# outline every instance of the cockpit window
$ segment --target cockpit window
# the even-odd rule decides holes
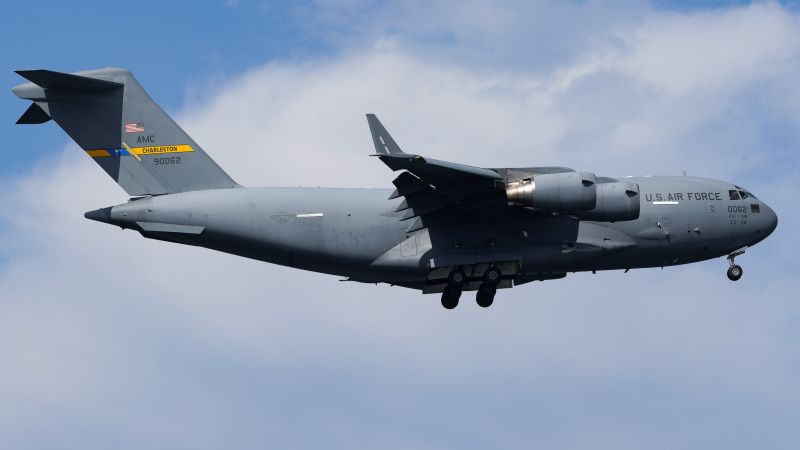
[[[737,193],[741,195],[741,199],[746,199],[748,198],[757,199],[753,194],[738,186],[734,185],[734,186],[738,191],[739,192]],[[731,190],[730,191],[730,199],[733,200],[737,200],[740,198],[738,197],[734,197],[737,192],[737,191]]]
[[[735,190],[729,190],[730,201],[731,200],[739,200],[740,198],[738,192]]]

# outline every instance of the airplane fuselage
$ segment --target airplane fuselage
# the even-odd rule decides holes
[[[514,278],[516,284],[539,279],[559,278],[568,272],[659,267],[689,263],[723,256],[761,241],[773,231],[778,219],[767,205],[753,197],[741,199],[738,193],[744,190],[726,182],[690,177],[643,177],[625,179],[641,186],[641,211],[638,219],[628,221],[598,222],[578,219],[569,215],[517,213],[491,217],[477,212],[460,216],[454,223],[444,223],[410,233],[396,210],[400,200],[387,200],[393,191],[384,189],[277,188],[230,188],[145,197],[114,207],[87,213],[87,217],[140,231],[146,237],[209,248],[267,262],[346,277],[355,281],[382,282],[422,289],[430,282],[430,274],[437,269],[500,263],[516,263]]]

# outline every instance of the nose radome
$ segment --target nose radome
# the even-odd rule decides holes
[[[777,214],[770,207],[765,204],[762,204],[762,211],[764,223],[764,227],[765,237],[768,236],[776,229],[778,221]]]

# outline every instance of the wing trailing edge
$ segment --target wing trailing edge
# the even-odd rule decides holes
[[[399,146],[374,114],[366,114],[372,136],[377,156],[393,171],[403,171],[393,182],[396,188],[390,199],[405,197],[395,210],[398,212],[404,211],[401,221],[413,219],[406,232],[414,232],[430,226],[441,221],[450,219],[489,201],[498,200],[500,205],[505,205],[503,189],[505,178],[498,171],[428,158],[403,152]]]

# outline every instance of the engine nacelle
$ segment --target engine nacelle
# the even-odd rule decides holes
[[[576,216],[583,219],[605,222],[626,221],[638,219],[640,212],[640,202],[639,187],[637,183],[619,182],[613,182],[611,183],[603,183],[597,184],[597,199],[596,206],[593,210],[576,212]]]
[[[567,172],[565,173],[541,174],[506,186],[507,198],[509,202],[520,204],[550,212],[571,212],[586,211],[594,209],[597,203],[597,196],[595,175],[591,173]]]

